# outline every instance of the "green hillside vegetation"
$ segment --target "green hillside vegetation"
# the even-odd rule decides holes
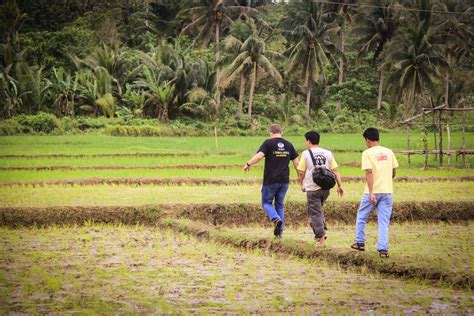
[[[395,129],[400,119],[446,103],[448,107],[470,107],[473,101],[472,58],[472,7],[468,1],[438,0],[362,0],[355,3],[344,1],[329,2],[293,1],[286,5],[263,0],[255,1],[220,0],[206,1],[131,0],[51,2],[47,1],[7,0],[0,7],[0,134],[74,133],[99,129],[108,135],[131,136],[211,135],[216,127],[226,135],[261,135],[270,121],[279,122],[298,135],[302,126],[312,126],[323,132],[357,132],[369,125]],[[459,131],[462,114],[444,116],[444,122],[451,122]],[[464,116],[468,129],[472,130],[472,113]],[[419,129],[434,129],[430,118]]]

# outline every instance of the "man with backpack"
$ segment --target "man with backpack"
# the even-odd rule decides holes
[[[262,206],[269,218],[274,224],[274,234],[275,238],[281,238],[284,228],[284,200],[289,187],[289,176],[290,172],[289,167],[289,162],[293,161],[295,168],[298,164],[298,154],[292,144],[288,141],[282,138],[282,130],[279,124],[271,124],[269,130],[271,138],[264,141],[257,152],[243,167],[244,172],[248,172],[249,168],[260,161],[261,159],[265,158],[263,183],[261,192],[262,194]]]
[[[332,153],[328,150],[319,147],[320,139],[320,135],[315,131],[308,131],[305,135],[307,149],[302,153],[298,168],[299,180],[302,186],[302,191],[307,193],[307,207],[310,220],[310,225],[320,246],[324,245],[326,238],[326,226],[322,207],[330,193],[330,189],[337,183],[338,187],[337,191],[339,196],[343,196],[344,191],[342,185],[342,179],[337,169],[338,165]]]

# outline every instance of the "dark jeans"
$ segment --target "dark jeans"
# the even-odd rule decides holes
[[[318,190],[314,191],[307,191],[307,207],[310,220],[310,225],[313,231],[316,239],[322,238],[326,234],[324,213],[323,212],[322,207],[324,203],[330,194],[330,190]]]
[[[289,185],[288,183],[273,183],[275,184],[263,185],[262,188],[262,206],[264,210],[268,216],[274,223],[277,219],[282,221],[282,233],[284,226],[284,201]]]

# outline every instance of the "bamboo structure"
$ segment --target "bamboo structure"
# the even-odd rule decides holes
[[[401,153],[406,154],[408,159],[408,164],[410,167],[411,161],[410,156],[414,154],[425,154],[425,161],[424,168],[428,168],[428,155],[431,154],[437,155],[434,157],[439,161],[439,165],[443,166],[443,156],[447,154],[447,163],[449,167],[451,164],[451,157],[452,153],[456,153],[456,161],[458,155],[462,155],[463,163],[464,167],[466,164],[466,160],[464,156],[474,154],[474,150],[465,148],[465,134],[466,112],[474,110],[474,108],[448,108],[443,104],[439,106],[431,108],[422,108],[422,113],[416,115],[401,122],[402,124],[406,124],[407,146],[407,151],[401,151]],[[429,150],[427,144],[427,139],[424,143],[424,150],[410,150],[410,132],[415,120],[421,117],[423,121],[423,126],[426,126],[425,121],[425,116],[432,113],[432,126],[436,126],[438,131],[434,130],[433,132],[434,140],[434,150]],[[461,122],[462,130],[462,149],[451,151],[451,143],[450,126],[446,122],[447,151],[443,151],[443,113],[444,111],[453,113],[462,112],[463,118]],[[436,114],[438,114],[438,119],[436,123]],[[459,122],[455,123],[450,123],[451,125],[455,124],[459,124]],[[439,142],[437,139],[437,133],[439,136]]]

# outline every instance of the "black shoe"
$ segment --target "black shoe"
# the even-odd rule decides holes
[[[275,237],[281,237],[282,227],[282,222],[281,220],[277,220],[275,223],[274,233]]]
[[[360,251],[365,251],[365,243],[355,243],[350,246],[353,249]]]
[[[386,250],[378,250],[379,256],[382,258],[388,258],[389,256],[388,251]]]

